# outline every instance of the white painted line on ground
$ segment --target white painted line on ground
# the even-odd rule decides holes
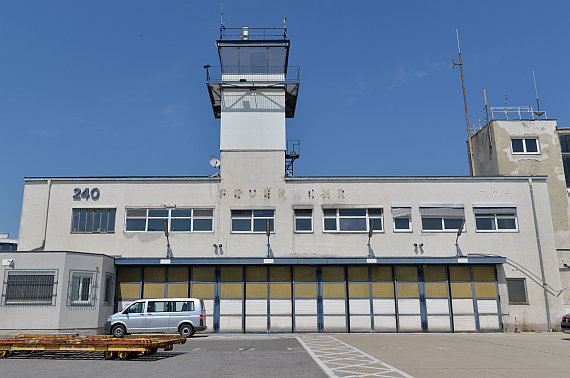
[[[322,370],[330,377],[362,377],[366,376],[395,378],[400,377],[413,378],[412,376],[346,343],[332,336],[297,336],[296,338]]]

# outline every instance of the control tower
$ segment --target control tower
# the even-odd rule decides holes
[[[299,69],[288,65],[290,42],[287,38],[286,25],[282,28],[227,28],[222,25],[217,43],[220,67],[205,66],[207,70],[207,86],[215,118],[221,118],[220,149],[222,164],[222,173],[228,173],[228,167],[240,160],[251,157],[254,152],[265,152],[261,155],[253,154],[270,160],[272,155],[280,161],[275,168],[282,177],[285,169],[286,136],[285,119],[294,117],[299,87]]]

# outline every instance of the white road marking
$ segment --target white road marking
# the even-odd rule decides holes
[[[370,355],[363,352],[358,349],[331,336],[326,335],[310,336],[296,336],[299,342],[325,373],[331,377],[388,377],[393,378],[400,377],[413,378],[412,376]]]

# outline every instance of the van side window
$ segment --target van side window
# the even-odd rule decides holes
[[[165,301],[149,301],[148,304],[147,312],[149,313],[153,312],[169,312],[169,302]]]
[[[128,308],[126,313],[143,313],[144,311],[144,302],[138,302],[134,303],[130,306]]]
[[[174,312],[189,311],[194,311],[194,302],[192,301],[175,301],[177,302],[172,302],[173,307],[172,311]]]

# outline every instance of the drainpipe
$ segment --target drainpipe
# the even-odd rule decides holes
[[[50,200],[51,192],[52,180],[48,178],[48,193],[46,206],[44,227],[43,238],[43,240],[41,246],[31,249],[31,251],[42,250],[44,250],[46,242],[47,232],[48,219]]]
[[[544,270],[542,253],[541,246],[539,231],[537,221],[536,209],[535,204],[533,186],[531,177],[528,179],[529,185],[530,195],[532,207],[534,221],[538,252],[541,271],[542,283],[544,294],[545,305],[548,328],[551,333],[552,329],[550,314],[548,299],[548,295],[546,287],[545,275]]]

